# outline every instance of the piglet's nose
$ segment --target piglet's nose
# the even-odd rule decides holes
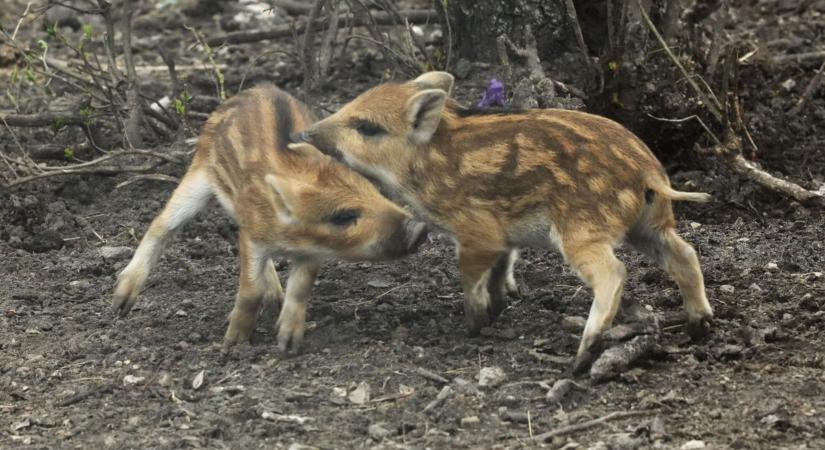
[[[408,220],[406,224],[407,232],[407,237],[409,245],[408,247],[410,251],[414,251],[426,240],[428,233],[428,226],[424,223],[411,220]]]
[[[289,137],[291,143],[299,143],[310,142],[311,137],[315,133],[311,130],[305,130],[301,132],[291,133]]]

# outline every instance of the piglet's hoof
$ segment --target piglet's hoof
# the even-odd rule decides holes
[[[709,334],[713,323],[713,316],[709,316],[704,318],[699,318],[694,320],[690,319],[685,323],[685,332],[692,340],[697,341],[702,339]]]
[[[481,329],[487,327],[490,323],[490,319],[486,311],[483,313],[471,316],[469,315],[465,317],[466,326],[467,330],[467,335],[470,337],[476,337],[480,335]]]
[[[592,364],[594,360],[594,355],[590,350],[586,350],[577,355],[572,366],[571,370],[573,375],[580,375],[584,373],[589,369]]]

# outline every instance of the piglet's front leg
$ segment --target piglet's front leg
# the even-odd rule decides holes
[[[489,288],[491,271],[500,257],[501,252],[462,245],[459,249],[459,269],[461,274],[464,302],[465,320],[469,336],[477,336],[482,328],[490,324],[491,315],[496,316],[503,308],[500,303],[504,301],[499,291],[493,300]]]
[[[306,310],[311,294],[312,287],[320,269],[320,263],[313,260],[298,260],[291,263],[291,269],[287,285],[285,300],[276,326],[279,351],[285,353],[289,350],[297,351],[301,346],[305,332]]]

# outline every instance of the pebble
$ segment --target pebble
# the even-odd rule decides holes
[[[765,267],[766,270],[771,271],[775,271],[779,270],[777,263],[773,262],[769,262]]]
[[[145,377],[136,376],[132,375],[125,375],[123,379],[123,384],[126,385],[133,385],[144,381]]]
[[[501,384],[507,379],[507,374],[499,367],[493,366],[491,367],[484,367],[479,371],[478,380],[478,385],[481,387],[495,387]]]
[[[569,331],[578,331],[583,329],[587,320],[583,317],[579,316],[566,316],[562,318],[561,325],[563,328]]]
[[[706,446],[705,442],[700,440],[691,440],[689,441],[688,441],[680,447],[680,450],[693,450],[704,449]]]
[[[656,415],[652,420],[650,426],[650,434],[653,439],[661,439],[666,436],[666,426],[664,418],[660,415]]]
[[[463,417],[460,422],[461,426],[464,427],[474,427],[480,424],[480,420],[478,416],[466,416],[468,417]]]
[[[730,294],[734,294],[735,290],[734,286],[725,284],[718,287],[718,290],[723,293]]]
[[[568,379],[561,379],[556,381],[546,395],[546,401],[550,403],[556,403],[560,401],[571,391],[574,386],[573,380]]]
[[[695,222],[690,222],[690,224],[691,228],[696,229],[700,228],[702,225],[701,223]]]
[[[752,283],[749,287],[750,290],[756,292],[761,292],[762,290],[762,288],[756,283]]]
[[[385,428],[386,423],[382,422],[381,422],[370,425],[368,428],[368,433],[371,438],[376,441],[380,441],[387,437],[391,435],[391,431]]]
[[[87,280],[76,280],[70,282],[69,285],[72,288],[81,290],[89,288],[92,284]]]
[[[368,402],[370,398],[370,387],[368,383],[362,381],[356,388],[356,389],[349,393],[348,398],[352,403],[360,405]]]
[[[116,261],[126,259],[132,255],[132,248],[124,246],[113,247],[109,246],[99,247],[98,251],[100,255],[104,260],[111,261]]]

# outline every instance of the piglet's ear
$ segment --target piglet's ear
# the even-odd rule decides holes
[[[449,95],[451,94],[454,83],[454,76],[447,72],[439,71],[431,71],[424,74],[412,81],[425,89],[440,89],[444,91]]]
[[[437,129],[440,122],[445,103],[447,98],[447,94],[444,90],[438,89],[427,89],[416,94],[407,101],[407,119],[411,130],[410,137],[411,141],[416,144],[423,144],[429,142]]]
[[[307,143],[302,142],[300,143],[292,143],[287,145],[290,151],[294,152],[304,158],[315,160],[322,160],[328,157],[321,152],[314,146]]]

